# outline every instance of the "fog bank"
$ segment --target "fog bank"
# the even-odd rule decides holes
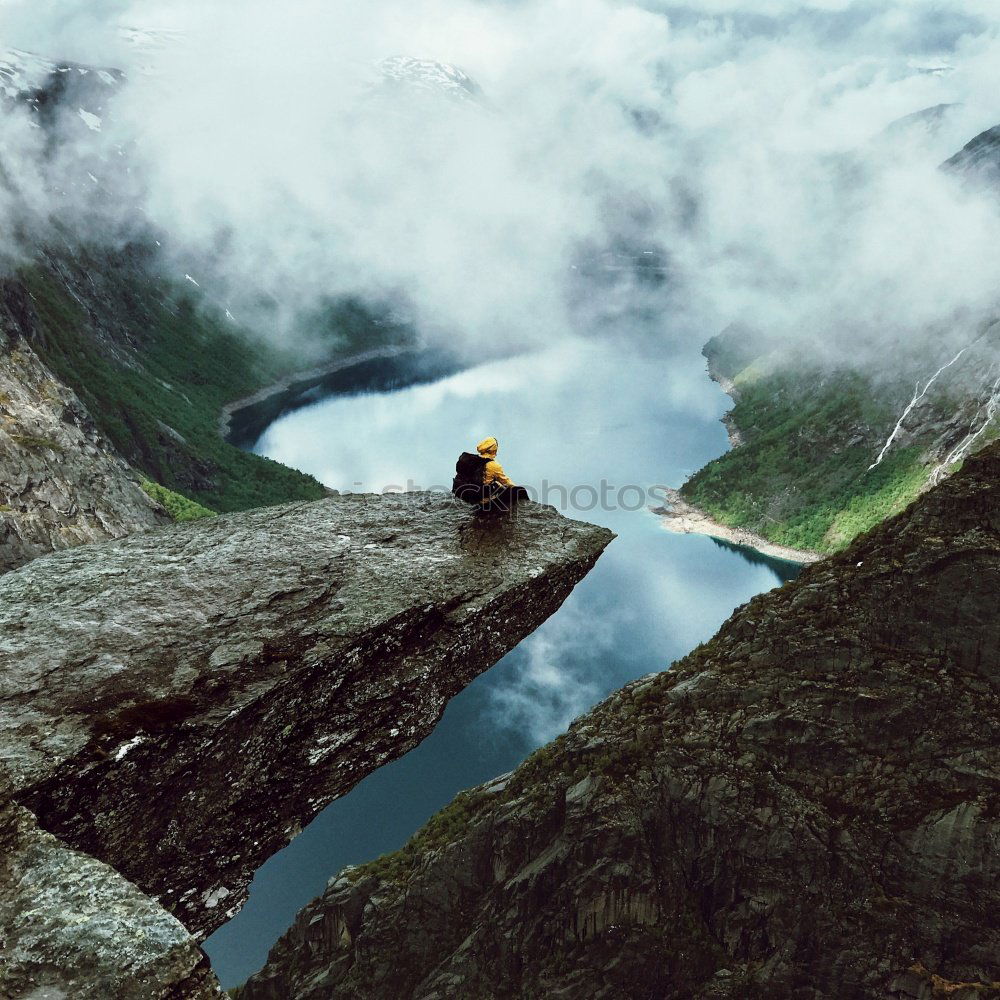
[[[545,344],[576,335],[655,337],[673,344],[707,337],[735,320],[870,364],[899,338],[961,342],[994,307],[999,274],[1000,199],[937,168],[975,134],[1000,121],[1000,11],[983,0],[972,2],[728,2],[672,3],[557,0],[494,3],[469,0],[304,0],[282,7],[260,1],[89,4],[86,14],[59,0],[7,0],[0,8],[5,40],[55,56],[122,66],[129,75],[99,133],[85,138],[106,160],[99,182],[117,187],[122,149],[127,151],[128,199],[113,199],[118,226],[124,208],[168,233],[177,273],[199,273],[239,317],[281,336],[338,295],[359,295],[411,317],[429,337],[461,345],[473,355],[498,344]],[[33,188],[40,153],[20,115],[6,112],[2,120],[5,162],[37,204],[51,188],[71,189],[78,150],[47,164]],[[902,116],[940,105],[950,108],[883,132]],[[383,61],[402,54],[420,61],[389,73]],[[279,304],[264,314],[256,309],[264,298]]]

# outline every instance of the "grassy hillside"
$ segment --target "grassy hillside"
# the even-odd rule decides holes
[[[124,257],[90,259],[81,254],[70,261],[46,261],[22,270],[19,279],[30,295],[34,313],[29,334],[42,359],[81,397],[96,423],[131,464],[170,493],[181,494],[211,511],[227,512],[300,499],[317,499],[325,493],[316,479],[265,458],[244,452],[222,441],[217,427],[222,405],[253,392],[282,375],[302,367],[302,360],[249,338],[230,323],[196,307],[187,290],[150,276],[147,270]],[[367,332],[354,310],[344,310],[340,327],[334,314],[329,322],[331,343],[347,354]]]
[[[839,551],[858,535],[910,504],[926,484],[931,469],[925,441],[894,447],[876,469],[869,469],[905,403],[900,393],[874,386],[865,376],[853,371],[826,371],[804,367],[793,372],[772,366],[764,356],[753,358],[718,337],[705,349],[713,369],[733,382],[737,399],[731,418],[746,442],[698,471],[680,490],[686,499],[728,526],[746,528],[780,544],[826,553]],[[946,399],[935,404],[942,413],[949,407]]]
[[[141,488],[153,499],[160,503],[175,522],[183,522],[218,516],[217,512],[208,509],[199,504],[156,483],[149,481],[144,481]]]

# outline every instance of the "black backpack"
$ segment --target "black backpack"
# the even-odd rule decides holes
[[[461,455],[456,464],[456,474],[453,482],[452,491],[455,496],[467,503],[475,505],[481,503],[484,497],[484,484],[485,468],[489,460],[478,455],[466,452]]]

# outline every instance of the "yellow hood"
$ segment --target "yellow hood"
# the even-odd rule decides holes
[[[498,449],[498,440],[494,437],[489,437],[480,442],[477,446],[477,450],[480,456],[484,458],[491,459],[496,456]]]

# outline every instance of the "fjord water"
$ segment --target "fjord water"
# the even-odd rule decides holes
[[[306,471],[341,492],[444,488],[450,481],[458,454],[489,435],[500,439],[500,458],[510,476],[571,516],[609,526],[619,536],[557,614],[451,702],[435,733],[409,755],[373,773],[348,795],[330,805],[295,841],[258,871],[247,906],[205,944],[224,986],[238,984],[263,964],[268,950],[302,906],[322,892],[328,879],[346,865],[363,862],[400,846],[459,791],[509,770],[598,701],[633,678],[662,669],[712,635],[738,604],[793,577],[798,568],[701,537],[670,534],[647,507],[658,502],[657,485],[674,486],[729,446],[719,419],[731,402],[707,376],[698,352],[612,347],[586,342],[472,367],[433,382],[390,391],[365,392],[363,384],[277,419],[254,447],[258,452]]]

